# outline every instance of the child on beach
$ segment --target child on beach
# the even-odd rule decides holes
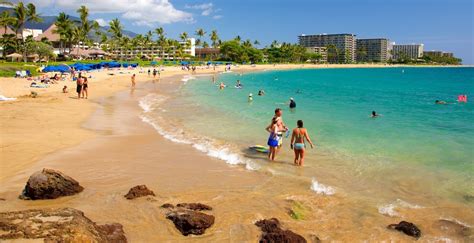
[[[293,129],[291,141],[290,148],[294,150],[295,157],[294,160],[294,164],[298,166],[302,166],[304,162],[305,150],[305,138],[310,144],[312,149],[314,146],[311,140],[307,131],[303,126],[303,121],[298,119],[297,124],[297,128]]]
[[[64,86],[62,90],[63,93],[68,93],[67,86]]]

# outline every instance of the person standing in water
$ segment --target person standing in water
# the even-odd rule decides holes
[[[288,129],[284,123],[282,119],[282,111],[280,108],[276,108],[278,109],[275,109],[275,114],[273,118],[272,119],[272,123],[265,129],[269,132],[272,132],[273,120],[276,120],[277,128],[277,132],[276,132],[278,140],[278,147],[276,151],[277,154],[282,145],[283,137],[283,133],[287,131],[288,131]]]
[[[251,92],[248,97],[248,102],[252,102],[253,100],[253,95]]]
[[[293,98],[290,98],[289,107],[291,109],[295,109],[296,107],[296,103]]]
[[[295,157],[294,158],[294,164],[297,166],[303,166],[305,153],[305,138],[313,149],[314,145],[311,140],[306,129],[303,126],[303,121],[298,119],[297,124],[297,128],[293,129],[291,140],[290,148],[294,150]]]
[[[136,74],[133,74],[131,78],[131,84],[132,82],[131,87],[131,88],[135,88],[135,84],[136,84],[135,80]]]
[[[221,82],[219,86],[219,89],[222,90],[227,86],[222,82]]]
[[[376,111],[372,111],[371,118],[377,118],[383,115],[380,114],[376,114],[378,113]]]
[[[269,128],[265,129],[270,133],[267,144],[269,146],[268,159],[274,162],[277,151],[279,144],[278,135],[278,127],[277,122],[278,124],[278,120],[275,116],[272,120],[272,123]]]

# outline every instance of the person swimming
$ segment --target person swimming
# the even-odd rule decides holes
[[[241,80],[237,80],[235,87],[238,88],[242,88],[243,87],[240,81]]]
[[[248,102],[252,102],[253,100],[253,95],[251,92],[248,97]]]
[[[436,99],[435,104],[443,104],[441,105],[447,104],[447,102],[439,100],[437,100]]]
[[[264,96],[265,95],[265,91],[262,89],[263,90],[259,90],[258,95],[259,96]]]
[[[222,90],[227,86],[222,82],[221,82],[219,86],[219,89]]]
[[[289,108],[292,109],[296,108],[296,103],[293,98],[290,98]]]
[[[377,118],[381,116],[381,115],[376,113],[376,111],[372,111],[371,116],[373,118]]]

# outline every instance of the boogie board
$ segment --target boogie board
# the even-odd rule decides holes
[[[253,145],[255,146],[250,146],[249,149],[257,152],[264,153],[268,153],[268,148],[266,146],[260,145]]]

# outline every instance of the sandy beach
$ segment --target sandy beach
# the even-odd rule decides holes
[[[74,89],[75,83],[71,81],[62,81],[45,89],[33,89],[28,87],[31,81],[24,79],[0,78],[0,94],[17,100],[0,102],[1,159],[0,168],[0,194],[2,211],[9,211],[38,208],[50,208],[71,207],[82,211],[90,218],[99,223],[117,222],[123,225],[129,242],[165,242],[188,241],[213,242],[257,242],[261,233],[254,225],[255,220],[277,217],[285,227],[303,236],[310,242],[325,241],[383,241],[410,242],[413,238],[387,230],[385,226],[396,221],[360,207],[357,199],[349,199],[342,194],[329,197],[313,193],[308,190],[296,190],[303,182],[299,180],[282,181],[274,175],[246,170],[240,166],[230,166],[195,150],[188,145],[174,143],[162,137],[150,126],[140,120],[139,99],[149,93],[177,87],[184,75],[192,75],[178,67],[165,67],[159,80],[154,80],[146,74],[147,68],[99,71],[90,73],[89,99],[78,100]],[[42,168],[50,168],[61,171],[79,181],[85,190],[77,195],[51,200],[27,201],[17,199],[29,176]],[[165,217],[161,204],[183,202],[201,202],[212,206],[216,222],[203,236],[183,237]],[[424,241],[435,241],[447,235],[439,230],[430,207],[415,210],[411,208],[400,209],[400,213],[417,224],[423,225]],[[279,69],[322,68],[387,67],[384,65],[265,65],[232,67],[232,72],[247,72]],[[145,183],[157,196],[152,198],[129,201],[122,198],[129,188]],[[296,205],[300,205],[305,216],[303,220],[294,220],[288,212]],[[449,214],[466,221],[471,214],[463,215],[444,204]],[[194,75],[211,74],[224,71],[222,66],[215,70],[200,68]],[[133,73],[137,75],[137,89],[130,89],[130,77]],[[449,237],[460,241],[465,240],[454,231]],[[69,87],[69,93],[64,94],[60,91],[65,84]],[[39,94],[37,98],[28,97],[32,90]]]

